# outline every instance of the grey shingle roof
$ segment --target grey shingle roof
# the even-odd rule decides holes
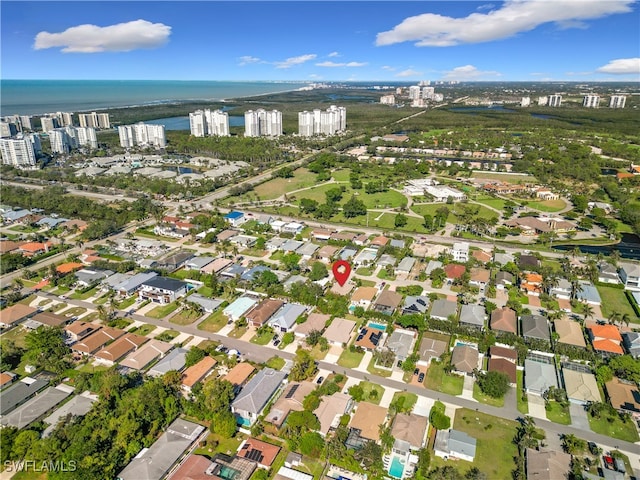
[[[233,402],[232,407],[237,410],[241,410],[258,415],[284,379],[286,375],[284,372],[276,371],[270,368],[266,368],[257,373],[245,386]]]

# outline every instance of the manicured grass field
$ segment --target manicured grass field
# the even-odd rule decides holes
[[[426,378],[424,383],[427,388],[452,395],[458,395],[462,394],[464,381],[462,377],[454,375],[446,375],[444,371],[444,364],[438,363],[432,361],[427,372]]]
[[[125,299],[121,302],[117,304],[117,308],[121,310],[126,309],[130,307],[137,301],[138,297],[135,295]]]
[[[373,271],[371,268],[365,267],[360,267],[355,272],[357,275],[368,276],[372,275]]]
[[[610,423],[604,415],[600,420],[588,414],[589,425],[594,432],[614,438],[630,442],[637,442],[639,439],[638,433],[632,421],[628,420],[626,422],[622,422],[619,417],[610,417],[614,420]]]
[[[317,174],[314,173],[305,168],[300,168],[294,171],[294,177],[290,178],[278,178],[270,180],[258,186],[254,189],[254,193],[258,195],[262,199],[273,199],[278,197],[285,193],[304,188],[313,186],[317,184]]]
[[[527,206],[534,209],[544,212],[556,212],[561,210],[566,207],[566,203],[561,199],[556,200],[551,200],[531,202],[528,203]]]
[[[337,362],[340,366],[347,368],[354,368],[358,367],[361,361],[364,356],[364,353],[352,352],[347,348],[343,352],[340,356]]]
[[[157,319],[161,319],[174,312],[178,307],[178,305],[175,301],[171,303],[166,305],[156,307],[147,313],[146,312],[146,316]]]
[[[624,290],[606,286],[596,285],[602,301],[601,308],[604,317],[608,319],[613,312],[617,312],[623,315],[628,314],[632,323],[640,323],[640,319],[636,315],[625,294]]]
[[[476,199],[476,201],[483,204],[496,209],[503,210],[506,202],[504,199],[499,198],[485,197],[484,196]]]
[[[340,169],[333,172],[332,173],[332,178],[337,182],[349,182],[351,170],[349,169]]]
[[[238,328],[236,327],[230,332],[229,332],[228,336],[235,339],[240,338],[247,332],[248,328],[249,327],[242,327]]]
[[[221,310],[211,314],[204,320],[198,324],[197,329],[204,330],[210,332],[216,333],[226,325],[228,320]]]
[[[375,384],[367,381],[363,381],[359,385],[363,387],[364,393],[364,397],[365,401],[378,405],[384,394],[385,390],[381,385]],[[371,392],[375,390],[377,392],[372,395]]]
[[[313,199],[323,204],[326,200],[325,192],[331,189],[346,186],[346,189],[339,203],[340,206],[347,201],[354,195],[365,204],[368,209],[395,208],[407,203],[406,197],[402,194],[396,191],[392,190],[370,194],[366,193],[364,189],[354,190],[347,184],[343,184],[327,183],[311,189],[294,193],[297,201],[303,198]]]
[[[551,421],[555,423],[566,425],[571,424],[571,419],[569,409],[568,407],[564,407],[559,403],[554,401],[550,401],[548,406],[545,407],[547,418]]]
[[[477,400],[482,403],[496,407],[500,407],[500,408],[504,406],[504,397],[500,398],[494,398],[484,394],[481,390],[477,383],[474,383],[473,390],[473,398]]]
[[[447,219],[447,223],[454,223],[458,220],[454,212],[458,211],[462,212],[462,204],[458,203],[452,205],[448,205],[444,203],[431,203],[429,204],[420,204],[411,206],[411,210],[422,216],[428,214],[435,217],[437,210],[443,207],[448,208],[450,213]],[[484,206],[480,206],[477,217],[488,219],[494,217],[499,217],[498,213]]]
[[[180,332],[179,332],[175,330],[167,330],[154,337],[158,340],[166,341],[169,342],[174,339],[180,335]]]

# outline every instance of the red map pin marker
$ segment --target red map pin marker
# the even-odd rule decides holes
[[[347,261],[343,260],[339,260],[333,263],[332,270],[335,278],[341,287],[345,284],[349,277],[351,272],[351,265]]]

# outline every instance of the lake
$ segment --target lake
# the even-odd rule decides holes
[[[590,245],[577,245],[578,247],[582,253],[597,255],[599,252],[609,256],[613,250],[618,250],[620,254],[621,258],[640,260],[640,237],[634,234],[623,233],[621,239],[621,240],[618,244],[602,246]],[[574,249],[576,245],[560,245],[558,246],[553,246],[553,250],[570,251]]]

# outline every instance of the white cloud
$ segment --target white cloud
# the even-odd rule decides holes
[[[131,50],[156,48],[166,43],[171,33],[171,27],[160,23],[153,23],[140,19],[134,21],[101,27],[96,25],[86,24],[71,27],[64,31],[59,33],[39,32],[35,38],[34,49],[38,50],[58,47],[62,47],[62,52],[68,53],[126,52]]]
[[[335,51],[330,53],[329,52],[328,57],[338,57],[340,56],[339,52]]]
[[[319,67],[360,67],[365,66],[368,64],[365,62],[348,62],[338,63],[330,61],[323,61],[325,62],[316,63],[315,65]]]
[[[635,58],[617,59],[611,61],[607,64],[597,69],[597,72],[603,73],[616,74],[640,74],[640,56]]]
[[[287,59],[283,61],[275,62],[276,68],[285,69],[289,68],[296,65],[302,64],[309,61],[313,60],[318,56],[315,54],[308,54],[299,56],[287,58]]]
[[[311,74],[310,73],[309,78],[314,79],[321,79],[322,77],[316,74]]]
[[[456,80],[461,81],[478,80],[482,79],[500,77],[501,73],[494,71],[484,71],[478,70],[474,65],[465,65],[453,69],[444,73],[442,77],[443,80]]]
[[[395,71],[396,69],[397,68],[390,66],[386,65],[381,67],[383,70],[390,71]]]
[[[239,56],[239,61],[238,65],[240,66],[244,66],[250,64],[261,63],[263,62],[260,58],[251,56],[241,56],[240,58]]]
[[[377,34],[376,45],[388,45],[415,40],[417,46],[450,46],[469,43],[479,43],[508,38],[521,32],[525,32],[547,23],[556,23],[565,27],[585,20],[598,18],[618,13],[626,13],[632,11],[631,6],[635,0],[610,0],[606,1],[588,0],[508,0],[500,8],[484,13],[473,13],[463,18],[456,18],[428,13],[407,18],[391,30]]]
[[[476,10],[480,11],[485,10],[490,10],[494,8],[495,6],[495,4],[490,3],[488,4],[484,4],[477,7]]]
[[[416,77],[422,75],[422,72],[419,72],[412,69],[407,69],[405,70],[400,72],[395,75],[397,77],[405,78],[406,77]]]

